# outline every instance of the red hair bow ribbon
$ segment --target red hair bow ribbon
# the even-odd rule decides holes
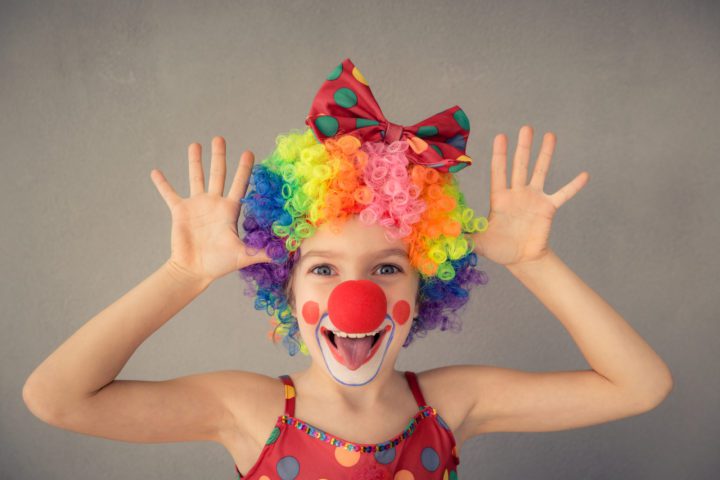
[[[411,126],[406,126],[392,123],[385,118],[364,77],[350,59],[348,57],[329,74],[317,93],[305,122],[313,131],[317,140],[321,142],[328,138],[343,134],[352,134],[362,141],[383,141],[388,144],[401,139],[408,141],[410,148],[407,153],[412,162],[444,172],[456,172],[472,164],[472,159],[465,154],[467,140],[470,130],[469,120],[464,111],[457,105],[449,108]]]

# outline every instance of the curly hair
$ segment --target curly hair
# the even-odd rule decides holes
[[[413,319],[410,332],[403,345],[406,349],[416,337],[423,337],[433,329],[461,331],[461,323],[455,312],[468,301],[471,287],[489,282],[487,274],[476,268],[478,260],[471,237],[463,234],[484,231],[488,227],[487,218],[477,215],[467,206],[454,174],[412,163],[406,153],[410,145],[403,139],[388,144],[381,142],[362,142],[350,133],[318,142],[311,129],[277,135],[273,152],[253,167],[248,193],[240,202],[244,204],[243,241],[252,249],[264,249],[273,261],[253,264],[237,271],[248,285],[244,293],[255,298],[254,308],[268,313],[272,329],[267,336],[276,344],[280,338],[291,357],[299,351],[308,356],[307,347],[299,334],[298,322],[292,311],[294,298],[291,279],[303,239],[311,236],[325,222],[336,233],[351,215],[356,215],[366,225],[383,225],[387,240],[399,239],[407,245],[410,263],[419,273],[418,297],[419,315]]]

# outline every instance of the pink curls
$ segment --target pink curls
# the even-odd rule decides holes
[[[407,167],[410,162],[405,153],[408,148],[407,141],[397,141],[388,145],[381,143],[365,143],[359,149],[367,154],[367,162],[363,174],[363,178],[368,188],[372,190],[373,196],[372,202],[361,214],[362,220],[367,224],[377,223],[385,227],[390,238],[403,238],[412,232],[411,224],[418,222],[421,218],[419,213],[425,210],[425,200],[418,198],[422,189],[411,178]]]

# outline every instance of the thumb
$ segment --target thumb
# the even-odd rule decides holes
[[[238,263],[237,267],[238,269],[259,263],[274,263],[274,261],[266,252],[265,248],[252,247],[242,242],[239,242],[238,247]]]

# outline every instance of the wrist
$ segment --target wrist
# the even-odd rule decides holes
[[[535,259],[524,261],[507,264],[505,266],[509,271],[515,275],[537,270],[543,268],[551,262],[552,258],[555,254],[550,248],[545,253]]]
[[[212,282],[212,278],[202,277],[184,267],[176,262],[172,259],[169,259],[160,267],[168,272],[168,273],[175,281],[184,286],[192,286],[197,288],[202,291],[206,289]]]

